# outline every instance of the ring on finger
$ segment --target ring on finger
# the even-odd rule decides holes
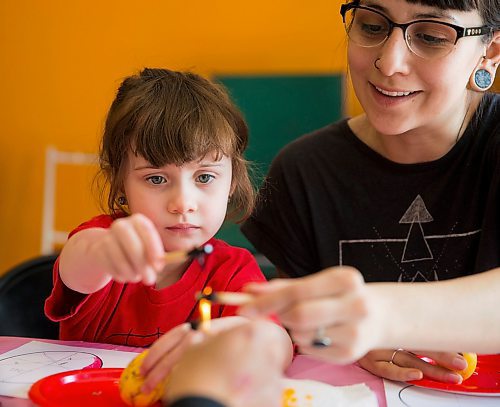
[[[399,348],[397,349],[393,352],[391,357],[389,361],[387,362],[390,364],[395,364],[394,360],[397,353],[399,352],[403,352],[405,350],[401,348]]]
[[[327,347],[331,346],[332,342],[331,338],[326,335],[325,331],[326,331],[325,327],[319,327],[317,330],[315,338],[313,340],[312,345],[315,347]]]

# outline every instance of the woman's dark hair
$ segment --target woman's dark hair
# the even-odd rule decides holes
[[[427,5],[444,9],[450,9],[462,11],[470,11],[477,10],[483,21],[484,25],[491,27],[495,30],[500,30],[500,0],[448,0],[426,1],[422,0],[418,1],[406,0],[410,3],[415,3]]]
[[[425,5],[439,8],[445,10],[472,11],[477,10],[483,21],[484,25],[494,28],[496,30],[500,30],[500,0],[434,0],[436,1],[428,0],[406,0],[408,3]],[[354,3],[359,4],[360,0],[355,0]]]
[[[127,77],[122,83],[108,113],[99,156],[101,171],[105,178],[109,187],[107,202],[108,210],[112,213],[123,209],[119,199],[123,194],[123,184],[128,162],[128,152],[140,155],[155,167],[161,167],[167,164],[179,165],[202,158],[209,153],[215,153],[217,160],[227,155],[232,161],[232,192],[228,217],[239,216],[240,221],[249,216],[253,208],[255,192],[248,174],[248,164],[243,155],[248,143],[248,129],[240,112],[231,101],[223,87],[193,73],[172,71],[165,69],[146,68],[137,75]],[[101,187],[101,196],[105,193]]]

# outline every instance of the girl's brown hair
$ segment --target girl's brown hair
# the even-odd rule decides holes
[[[155,167],[161,167],[167,164],[179,165],[202,158],[208,153],[215,152],[217,160],[224,155],[232,159],[232,192],[229,207],[228,217],[241,221],[249,216],[253,208],[255,192],[248,174],[248,164],[243,155],[248,143],[248,130],[241,113],[231,101],[227,93],[223,87],[191,72],[178,72],[165,69],[145,68],[137,75],[127,77],[122,83],[108,113],[99,156],[101,171],[109,185],[107,204],[108,209],[112,214],[123,209],[118,199],[123,195],[123,185],[129,151],[143,157]]]

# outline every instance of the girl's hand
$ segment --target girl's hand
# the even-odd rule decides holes
[[[267,284],[251,284],[244,289],[257,297],[252,303],[240,308],[239,314],[248,317],[275,314],[288,330],[294,341],[299,347],[301,352],[326,358],[335,363],[350,363],[358,359],[380,341],[377,335],[380,330],[380,318],[378,308],[369,295],[361,275],[356,269],[349,267],[334,267],[322,272],[301,279],[289,280],[275,280]],[[311,346],[321,327],[322,335],[332,339],[331,345],[326,347],[317,347]]]
[[[421,351],[411,352],[403,350],[376,350],[370,352],[358,361],[359,365],[370,372],[383,378],[399,381],[404,381],[419,380],[424,377],[434,380],[446,383],[458,384],[462,382],[462,377],[455,370],[461,370],[467,367],[467,363],[463,357],[457,353],[435,352],[425,352]],[[435,361],[436,365],[431,364],[417,356],[416,353],[421,356],[429,358]]]
[[[112,279],[121,282],[137,282],[141,281],[148,285],[155,284],[157,273],[164,265],[163,257],[164,253],[163,243],[159,234],[151,220],[142,214],[134,214],[125,218],[121,218],[114,221],[109,229],[103,231],[91,245],[89,249],[91,256],[95,256],[97,261]]]

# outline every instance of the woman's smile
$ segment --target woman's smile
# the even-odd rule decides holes
[[[390,89],[377,86],[369,82],[370,87],[372,91],[371,93],[374,100],[378,105],[385,107],[389,107],[398,106],[406,102],[411,101],[421,93],[421,91],[415,91],[396,89]]]

